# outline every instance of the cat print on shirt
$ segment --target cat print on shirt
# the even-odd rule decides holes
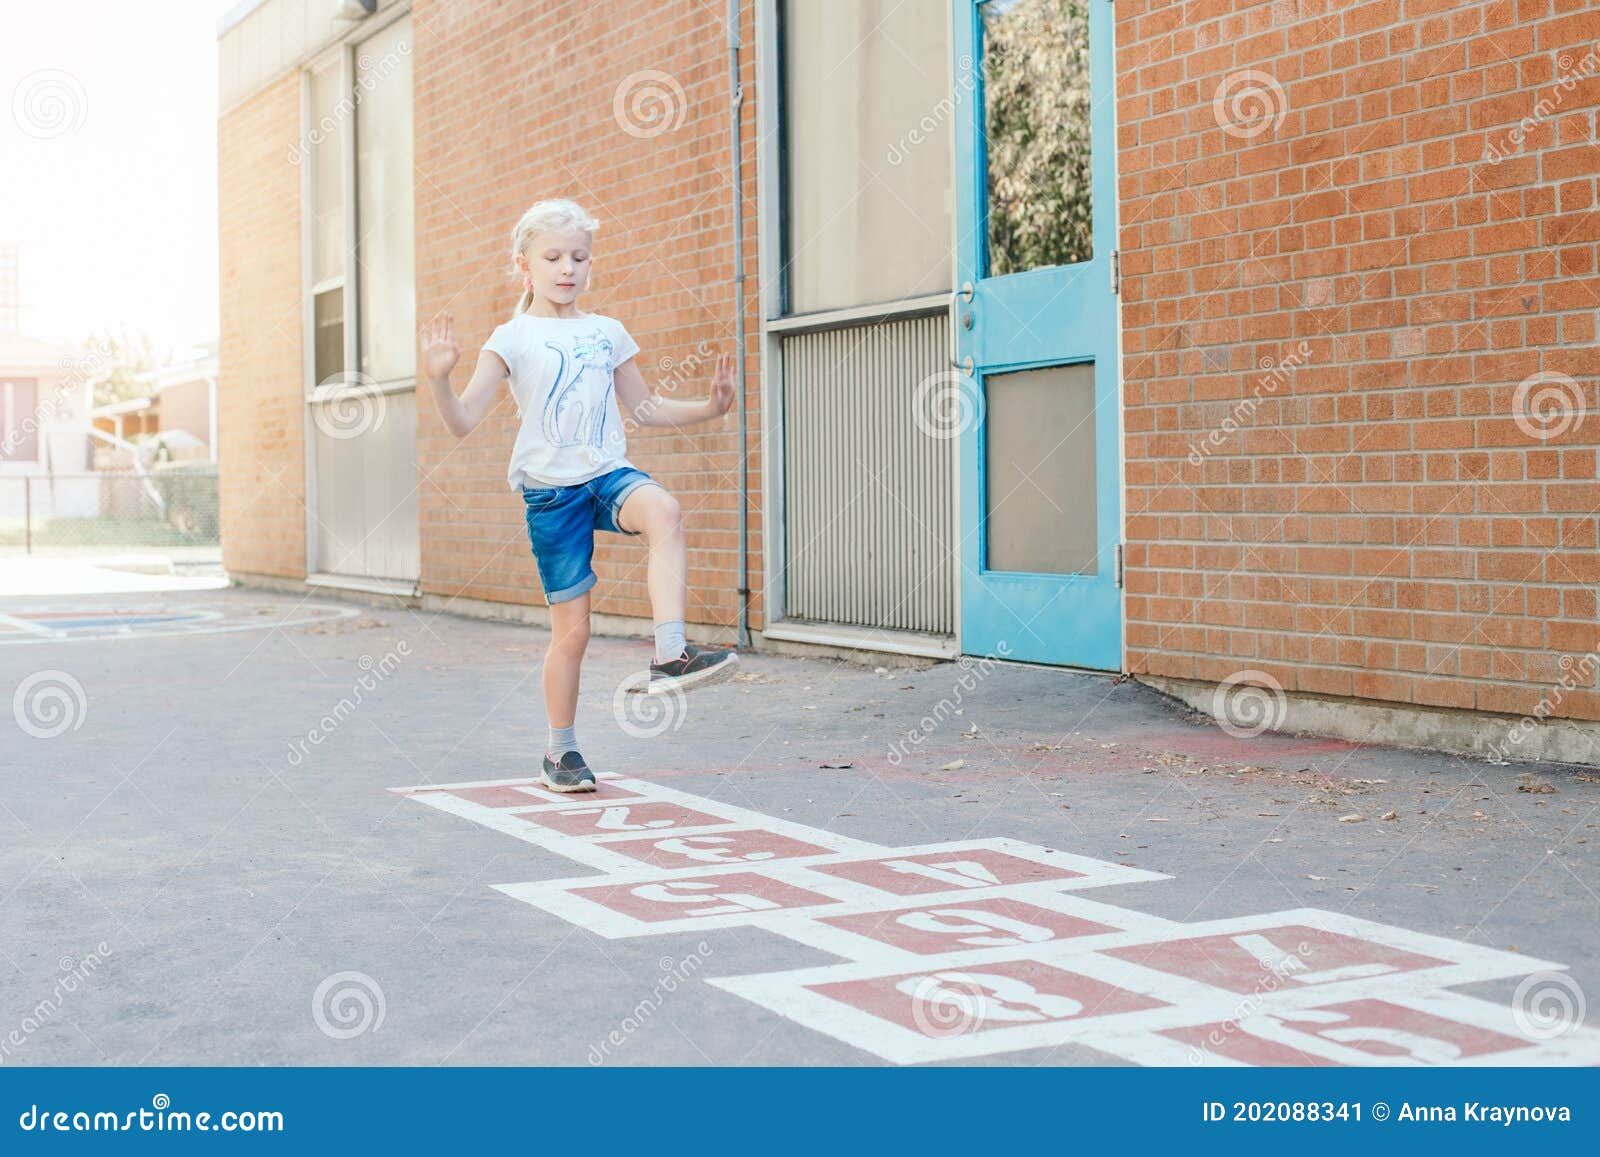
[[[601,330],[596,330],[573,341],[570,352],[559,343],[548,341],[544,345],[556,358],[556,376],[542,413],[542,429],[550,445],[558,447],[587,445],[597,449],[601,447],[606,419],[607,404],[613,387],[610,377],[610,359],[614,344]],[[584,377],[587,373],[604,376],[604,385],[599,391],[592,412],[585,403]]]

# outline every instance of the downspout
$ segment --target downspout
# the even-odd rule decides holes
[[[738,597],[738,647],[749,648],[749,614],[748,504],[749,500],[746,388],[746,361],[742,194],[742,132],[741,111],[743,92],[740,74],[740,0],[728,0],[728,36],[730,79],[730,131],[732,147],[733,283],[735,306],[736,377],[739,426]]]

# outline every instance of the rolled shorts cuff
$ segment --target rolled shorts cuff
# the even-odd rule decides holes
[[[619,533],[631,536],[638,536],[642,533],[638,531],[628,531],[621,526],[620,519],[620,513],[623,503],[629,495],[641,486],[650,485],[661,487],[663,485],[650,477],[641,477],[633,480],[614,497],[611,504],[611,521]]]
[[[552,604],[571,600],[579,597],[595,586],[598,580],[595,572],[591,569],[586,576],[577,583],[571,586],[558,591],[546,593],[547,603]]]

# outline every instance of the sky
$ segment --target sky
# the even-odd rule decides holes
[[[113,0],[72,0],[66,4],[0,0],[0,203],[0,240],[19,243],[21,332],[44,340],[73,343],[101,330],[149,334],[159,348],[189,347],[215,338],[218,328],[216,167],[217,21],[236,0],[163,0],[150,4]]]

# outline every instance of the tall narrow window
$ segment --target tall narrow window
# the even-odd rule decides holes
[[[37,380],[13,379],[0,382],[0,461],[38,462],[38,430],[39,424]]]
[[[411,24],[409,16],[395,22],[358,46],[356,56],[357,233],[358,288],[362,371],[378,383],[412,377],[415,373],[415,311],[413,245],[413,174]]]
[[[1090,155],[1089,53],[1087,0],[993,0],[983,6],[982,78],[985,120],[988,276],[997,276],[1040,267],[1088,261],[1092,258],[1092,189]]]
[[[785,199],[789,314],[882,302],[947,291],[952,285],[951,99],[948,24],[941,5],[900,0],[856,0],[848,4],[783,0]]]
[[[308,157],[311,166],[312,278],[315,382],[322,383],[344,371],[345,229],[343,183],[344,141],[352,103],[342,94],[342,63],[337,57],[310,75],[310,121]]]

